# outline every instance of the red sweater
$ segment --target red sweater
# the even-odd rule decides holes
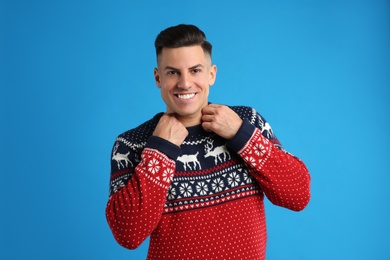
[[[302,210],[308,204],[310,197],[310,176],[303,162],[283,149],[266,121],[253,109],[246,107],[231,107],[245,121],[233,140],[226,140],[197,126],[188,128],[189,135],[180,148],[165,140],[151,135],[161,115],[160,114],[138,127],[124,133],[117,138],[112,154],[110,196],[106,210],[107,221],[117,242],[126,248],[135,249],[150,235],[149,259],[265,259],[266,239],[266,224],[263,200],[265,195],[273,204],[297,211]]]

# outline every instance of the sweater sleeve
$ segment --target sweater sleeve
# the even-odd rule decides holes
[[[168,188],[172,180],[175,169],[175,161],[180,152],[180,148],[165,140],[151,135],[148,139],[145,147],[139,156],[134,151],[130,149],[123,140],[117,139],[112,153],[112,157],[110,187],[111,193],[106,208],[106,218],[108,223],[117,242],[124,247],[131,249],[137,248],[152,232],[157,226],[162,214]]]
[[[283,149],[279,142],[273,134],[272,130],[262,117],[260,117],[262,126],[268,126],[265,128],[257,127],[245,119],[244,122],[237,134],[228,144],[231,149],[235,150],[248,166],[248,170],[257,181],[268,198],[273,204],[296,211],[304,210],[310,199],[310,176],[308,170],[303,162],[298,158],[289,153]]]

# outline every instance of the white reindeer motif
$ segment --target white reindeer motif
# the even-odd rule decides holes
[[[205,158],[209,157],[210,156],[214,157],[215,165],[217,165],[219,159],[220,162],[226,161],[228,155],[229,159],[231,159],[231,157],[229,152],[227,149],[226,145],[218,146],[213,149],[213,140],[207,140],[207,143],[205,147]],[[220,155],[223,155],[223,161],[220,156]]]
[[[197,158],[197,157],[199,153],[198,151],[196,154],[189,154],[191,155],[184,154],[178,157],[177,160],[183,163],[184,169],[185,171],[187,166],[191,171],[192,169],[189,163],[192,162],[193,164],[194,170],[195,170],[197,165],[198,165],[200,170],[201,168],[201,167],[200,163]]]
[[[114,148],[113,151],[113,153],[112,160],[115,160],[117,162],[117,166],[119,170],[122,166],[123,169],[126,165],[127,168],[129,164],[133,167],[133,163],[129,160],[128,155],[131,153],[129,152],[125,153],[127,154],[122,154],[118,152],[117,152],[119,145],[119,143],[117,143]],[[124,162],[125,164],[122,163]]]
[[[262,132],[267,131],[267,138],[271,138],[273,136],[273,132],[271,127],[268,122],[264,122],[266,123],[263,123]]]

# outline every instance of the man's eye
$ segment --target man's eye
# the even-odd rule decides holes
[[[198,69],[194,69],[193,68],[192,73],[198,73],[202,70]]]
[[[176,75],[179,73],[176,71],[169,71],[168,70],[167,75]]]

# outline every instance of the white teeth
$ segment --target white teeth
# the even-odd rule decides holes
[[[195,96],[195,94],[193,93],[191,94],[186,94],[182,95],[178,94],[178,96],[181,100],[182,99],[186,100],[191,98]]]

